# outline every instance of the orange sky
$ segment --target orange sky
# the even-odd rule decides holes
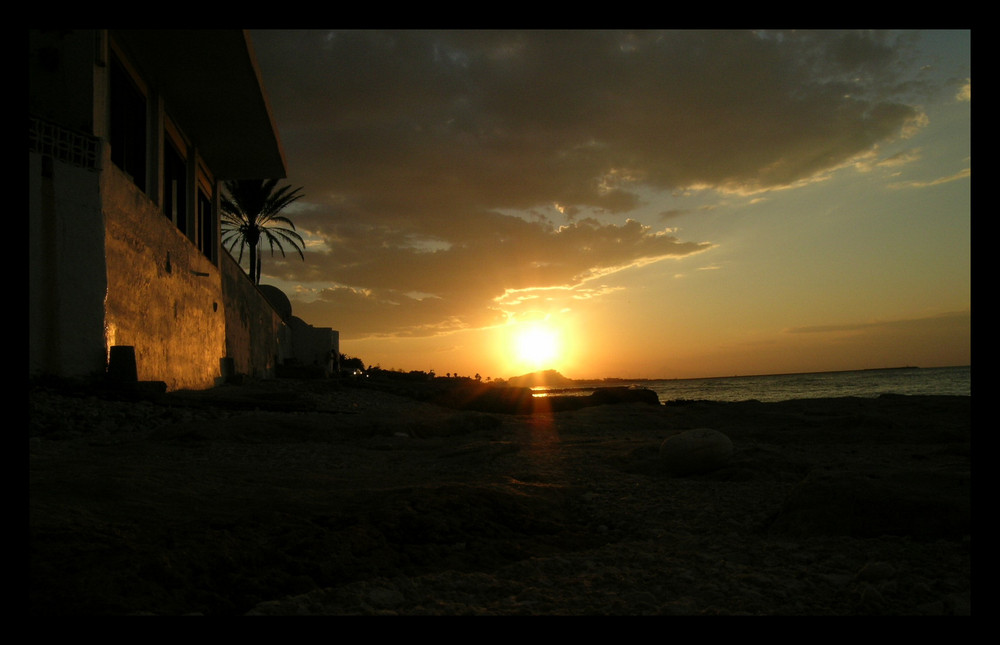
[[[386,368],[502,378],[551,367],[573,378],[689,377],[971,363],[971,57],[969,32],[821,32],[415,31],[393,32],[268,31],[251,33],[288,162],[290,182],[307,196],[287,211],[308,243],[305,259],[264,256],[263,281],[281,287],[305,322],[340,330],[342,352]],[[530,325],[545,342],[524,354],[518,339]]]

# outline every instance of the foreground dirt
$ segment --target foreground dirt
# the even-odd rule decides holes
[[[318,381],[274,381],[206,392],[123,398],[35,387],[30,390],[29,448],[30,611],[34,615],[284,615],[356,614],[519,615],[756,614],[799,615],[966,615],[971,614],[970,397],[896,397],[757,403],[618,404],[550,414],[510,415],[451,410],[368,389]],[[727,467],[701,475],[671,477],[658,468],[658,447],[667,436],[696,427],[712,427],[730,436],[736,451]]]

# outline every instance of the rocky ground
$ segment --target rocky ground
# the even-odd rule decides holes
[[[451,409],[378,390],[330,381],[280,380],[163,395],[109,395],[86,389],[34,386],[29,389],[29,595],[31,615],[705,615],[971,615],[971,418],[969,397],[885,397],[760,403],[609,404],[555,413],[507,414]],[[686,429],[711,427],[729,436],[736,450],[728,464],[712,472],[680,477],[663,472],[657,451],[664,439]]]

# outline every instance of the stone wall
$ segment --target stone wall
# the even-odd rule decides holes
[[[291,354],[290,330],[262,293],[252,282],[235,260],[227,253],[223,252],[220,264],[223,286],[226,327],[226,355],[231,361],[235,374],[251,376],[257,378],[270,378],[276,375],[277,365]]]
[[[109,161],[102,175],[103,210],[106,228],[107,295],[105,303],[105,332],[107,346],[128,345],[135,347],[137,374],[140,381],[164,381],[169,389],[205,389],[217,384],[221,376],[221,359],[226,355],[226,318],[220,272],[162,213],[160,209]]]

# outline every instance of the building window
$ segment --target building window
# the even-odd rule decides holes
[[[215,220],[214,216],[213,203],[211,198],[204,189],[199,189],[197,202],[198,220],[200,225],[201,233],[199,237],[199,248],[206,257],[215,264],[216,261],[216,248],[217,244]]]
[[[189,237],[194,238],[188,229],[187,204],[187,165],[184,157],[167,136],[164,148],[164,192],[163,209],[165,216],[173,222],[181,232]]]
[[[147,107],[146,98],[120,60],[115,58],[111,67],[110,80],[110,130],[111,160],[119,168],[126,173],[140,190],[146,192],[147,144]]]

